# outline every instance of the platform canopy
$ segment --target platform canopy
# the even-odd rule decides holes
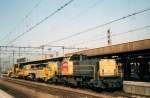
[[[120,53],[133,52],[146,50],[150,50],[150,39],[144,39],[146,40],[142,40],[136,41],[125,43],[114,45],[103,47],[91,49],[81,51],[77,52],[69,53],[65,55],[67,56],[75,54],[83,54],[89,56],[104,55],[115,54]]]

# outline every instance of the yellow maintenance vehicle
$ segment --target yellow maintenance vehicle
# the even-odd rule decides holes
[[[20,65],[18,64],[14,64],[10,70],[8,71],[8,75],[9,77],[18,78],[18,74],[20,71]]]
[[[18,64],[14,64],[14,65],[8,73],[9,73],[8,75],[9,77],[22,78],[32,80],[41,80],[46,81],[52,78],[57,72],[57,62],[52,62],[52,61],[47,63],[31,64],[23,64],[25,65]]]
[[[57,62],[49,62],[45,64],[39,64],[34,67],[35,68],[31,68],[32,71],[30,71],[29,76],[32,80],[35,80],[33,79],[38,80],[41,79],[39,80],[47,81],[53,77],[54,77],[57,71]]]

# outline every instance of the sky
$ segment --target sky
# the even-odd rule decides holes
[[[75,36],[69,38],[65,38],[65,40],[59,41],[55,41],[63,38],[79,32],[81,32],[95,26],[107,23],[107,22],[112,21],[147,8],[150,8],[150,0],[75,0],[70,4],[66,7],[42,23],[32,30],[26,33],[15,41],[10,44],[7,44],[14,40],[18,36],[24,32],[55,11],[70,0],[0,0],[0,14],[1,12],[0,19],[0,45],[28,46],[40,46],[45,44],[70,47],[85,48],[91,48],[107,46],[107,30],[110,29],[111,35],[111,40],[112,44],[117,44],[124,43],[132,41],[141,40],[150,38],[150,31],[149,33],[150,28],[148,28],[132,32],[128,32],[128,31],[150,25],[150,11],[145,12],[119,21],[115,22],[85,33]],[[113,36],[114,33],[118,36]],[[54,51],[57,48],[53,48]],[[27,19],[25,17],[28,15]]]
[[[59,12],[52,16],[52,17],[45,21],[34,29],[22,36],[14,42],[8,45],[23,46],[39,46],[62,38],[70,35],[84,30],[98,25],[103,24],[108,22],[122,17],[137,11],[145,9],[150,7],[150,0],[74,0],[72,3]],[[53,12],[70,0],[0,0],[0,30],[0,45],[6,45],[19,35]],[[50,45],[58,45],[72,47],[90,47],[88,48],[107,46],[107,37],[103,38],[102,37],[107,35],[107,30],[110,29],[112,35],[113,34],[124,32],[145,26],[150,25],[150,11],[147,12],[113,23],[83,34],[61,41],[53,43],[50,43]],[[146,29],[112,37],[111,36],[112,44],[116,44],[121,43],[137,40],[146,39],[150,38],[149,28]],[[24,18],[30,11],[31,12],[28,18]],[[87,41],[94,39],[96,41]],[[38,4],[35,8],[33,7]]]
[[[21,46],[39,46],[47,44],[57,46],[73,47],[82,48],[90,48],[103,47],[108,45],[107,40],[107,31],[110,30],[111,34],[111,40],[112,44],[119,44],[134,41],[146,39],[150,39],[150,27],[136,31],[132,31],[132,30],[145,27],[146,26],[150,26],[150,10],[140,14],[136,15],[130,17],[110,24],[100,27],[88,32],[75,36],[68,38],[67,36],[78,33],[93,27],[104,24],[111,21],[115,20],[128,15],[145,9],[150,8],[150,0],[75,0],[70,4],[36,27],[32,30],[26,33],[10,44],[8,44],[18,36],[24,32],[55,11],[70,0],[0,0],[0,46],[4,45],[4,46],[8,45]],[[12,55],[5,54],[1,54],[2,58],[6,57],[7,59],[3,61],[7,63],[9,58],[12,62]],[[58,48],[52,48],[53,51],[58,50],[62,51],[60,47]],[[64,40],[56,41],[63,38],[65,38]],[[26,50],[20,50],[24,52]],[[70,49],[65,51],[71,51]],[[30,50],[32,49],[27,49]],[[38,50],[33,50],[36,51]]]

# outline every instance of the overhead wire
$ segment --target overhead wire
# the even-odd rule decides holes
[[[40,4],[42,0],[39,0],[33,7],[22,19],[11,31],[4,36],[1,40],[2,42],[4,40],[14,32],[20,24],[26,20],[33,12],[39,5]]]
[[[27,18],[31,15],[34,10],[34,9],[38,7],[42,0],[39,0],[37,4],[35,4],[35,6],[29,11],[25,17],[26,18]]]
[[[112,37],[120,35],[129,33],[142,30],[145,29],[150,28],[150,25],[146,25],[146,26],[141,27],[130,30],[129,30],[125,32],[118,33],[110,35],[112,36]],[[80,45],[80,44],[93,42],[94,41],[106,39],[107,36],[102,36],[104,37],[101,37],[97,39],[96,40],[94,36],[94,39],[90,40],[92,39],[90,39],[86,41],[81,42],[74,44],[68,46],[71,46]]]
[[[126,32],[116,33],[117,34],[112,34],[112,36],[116,36],[124,34],[133,32],[143,30],[149,28],[150,28],[150,25],[146,25],[148,26],[145,26],[138,28],[130,30]]]
[[[75,19],[80,17],[82,15],[86,13],[95,7],[103,2],[105,0],[98,0],[91,5],[87,7],[87,8],[80,12],[72,18],[69,20],[75,20]]]
[[[34,25],[32,26],[24,32],[17,36],[16,38],[6,44],[8,45],[14,42],[21,37],[27,33],[31,31],[39,25],[50,18],[51,17],[60,11],[64,8],[66,7],[74,1],[75,0],[71,0],[69,1],[57,9],[46,17],[41,20]]]
[[[71,25],[73,21],[75,21],[84,14],[86,13],[97,6],[97,5],[101,4],[104,0],[98,0],[95,2],[90,4],[92,5],[89,6],[85,9],[80,12],[76,15],[72,17],[66,21],[65,21],[65,25]],[[64,25],[64,24],[60,24],[59,27],[63,27],[61,26]],[[58,23],[57,26],[58,28]],[[93,1],[92,0],[92,2],[93,2]],[[66,24],[67,23],[69,24]]]
[[[59,42],[64,40],[69,39],[73,37],[77,36],[81,34],[89,32],[94,30],[105,26],[112,23],[125,19],[130,17],[133,16],[143,13],[150,10],[150,8],[148,8],[138,11],[135,12],[131,14],[129,14],[120,18],[113,20],[110,21],[103,24],[98,25],[84,30],[73,34],[65,37],[61,38],[60,39],[49,42],[46,44],[43,45],[48,45],[52,43]]]

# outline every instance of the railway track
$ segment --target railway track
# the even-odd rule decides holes
[[[10,83],[21,85],[26,87],[32,89],[36,90],[38,92],[42,92],[46,93],[62,98],[127,98],[132,97],[132,95],[126,94],[122,92],[118,91],[120,92],[103,92],[99,93],[91,91],[92,90],[82,89],[83,90],[79,89],[71,88],[58,85],[52,85],[44,83],[41,83],[29,81],[16,79],[8,78],[4,78],[3,80],[8,82],[12,82]]]

